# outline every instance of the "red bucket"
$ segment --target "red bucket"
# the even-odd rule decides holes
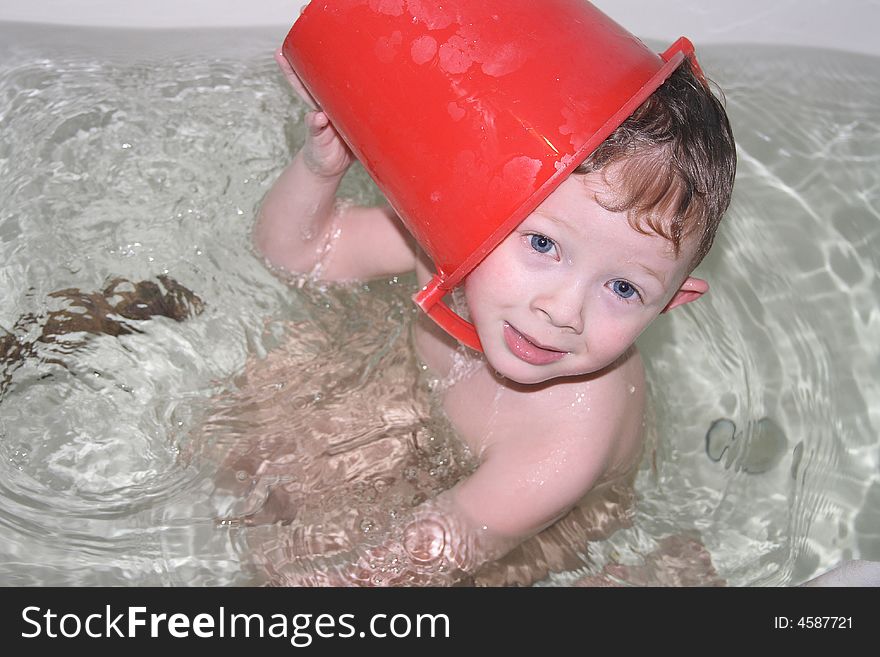
[[[479,350],[475,328],[450,310],[441,300],[454,287],[527,216],[694,51],[691,43],[683,37],[660,56],[585,0],[311,0],[283,42],[283,54],[435,265],[437,274],[415,297],[417,304],[454,337]]]

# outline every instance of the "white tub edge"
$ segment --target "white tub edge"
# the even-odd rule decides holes
[[[639,36],[670,42],[681,35],[689,36],[698,46],[702,43],[768,43],[806,45],[880,55],[880,41],[876,37],[876,27],[880,25],[880,4],[875,0],[766,0],[663,0],[594,0],[597,6]],[[252,0],[244,3],[239,0],[153,0],[137,3],[127,0],[41,0],[37,2],[22,0],[1,0],[0,5],[0,20],[75,25],[160,28],[177,27],[226,27],[277,26],[282,29],[293,22],[306,0]]]

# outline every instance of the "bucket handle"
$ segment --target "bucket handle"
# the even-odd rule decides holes
[[[413,300],[429,317],[448,333],[462,343],[474,350],[482,352],[482,347],[476,329],[473,324],[467,321],[450,309],[441,299],[450,291],[444,284],[444,278],[440,275],[435,275],[427,285],[414,295]]]

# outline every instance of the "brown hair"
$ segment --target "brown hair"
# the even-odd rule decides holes
[[[696,75],[687,59],[676,71],[577,168],[574,173],[614,172],[611,188],[616,190],[612,198],[596,199],[602,206],[611,211],[628,213],[631,227],[645,234],[654,233],[670,240],[677,258],[683,239],[699,234],[698,250],[690,266],[695,268],[710,249],[719,223],[730,202],[736,166],[736,152],[732,133],[722,101],[712,93],[706,81]]]

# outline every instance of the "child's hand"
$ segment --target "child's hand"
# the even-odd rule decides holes
[[[282,53],[280,48],[275,53],[275,59],[286,79],[300,97],[313,111],[306,114],[305,121],[307,131],[306,140],[302,150],[305,162],[309,170],[317,176],[331,178],[343,174],[354,159],[350,150],[338,134],[326,115],[320,109]]]
[[[309,170],[317,176],[331,178],[342,175],[350,165],[354,158],[349,148],[338,134],[326,115],[318,110],[307,114],[305,118],[305,123],[307,131],[306,138],[302,151],[305,163]]]
[[[307,90],[283,54],[280,47],[274,54],[275,60],[288,82],[294,90],[307,105],[313,110],[317,110],[318,106],[316,102]]]

